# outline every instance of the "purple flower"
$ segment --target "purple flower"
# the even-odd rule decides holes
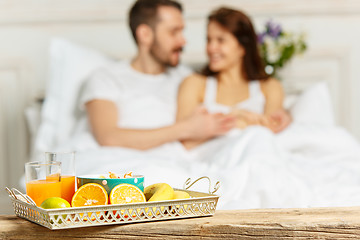
[[[272,37],[274,38],[278,38],[280,35],[282,31],[281,25],[279,24],[275,24],[277,23],[272,22],[272,20],[270,20],[266,23],[265,28],[266,26],[266,33]]]

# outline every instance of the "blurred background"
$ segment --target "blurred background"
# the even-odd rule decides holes
[[[32,141],[35,136],[37,114],[25,110],[31,107],[41,109],[40,99],[44,97],[47,82],[49,78],[49,43],[52,38],[61,37],[86,47],[94,49],[116,59],[129,58],[135,53],[136,49],[127,26],[127,13],[134,0],[0,0],[0,190],[0,214],[13,212],[4,187],[18,187],[19,178],[24,172],[24,163],[29,160]],[[206,18],[210,11],[220,6],[229,6],[243,10],[251,16],[258,32],[263,31],[266,22],[271,19],[282,26],[284,30],[296,33],[305,32],[308,49],[304,54],[291,60],[281,71],[281,79],[287,92],[298,92],[319,81],[326,81],[329,86],[337,124],[344,127],[360,141],[360,80],[360,1],[356,0],[199,0],[181,0],[185,9],[186,31],[187,44],[183,57],[183,62],[192,65],[197,65],[205,63]],[[30,115],[34,121],[29,123],[26,117]]]

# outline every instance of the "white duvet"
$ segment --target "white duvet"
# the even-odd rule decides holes
[[[181,187],[185,180],[189,177],[195,178],[208,175],[213,181],[218,180],[222,183],[218,193],[220,197],[218,208],[223,209],[290,207],[333,206],[348,206],[360,204],[360,156],[359,145],[347,132],[340,128],[303,125],[294,123],[282,134],[275,135],[263,127],[252,127],[242,131],[234,131],[227,136],[209,142],[197,149],[187,152],[177,143],[168,144],[154,150],[144,152],[119,148],[101,148],[77,153],[77,175],[113,171],[118,172],[133,171],[146,176],[145,185],[157,182],[166,182],[175,187]],[[207,182],[203,182],[193,189],[208,192]]]
[[[259,126],[250,127],[245,130],[234,130],[225,136],[210,141],[191,151],[185,150],[180,143],[176,142],[167,144],[149,151],[140,151],[121,148],[101,147],[94,149],[81,150],[77,152],[77,174],[104,173],[111,171],[119,173],[129,171],[145,175],[145,185],[158,182],[166,182],[175,187],[182,187],[185,180],[190,176],[193,180],[204,175],[211,178],[213,183],[218,180],[222,183],[218,193],[220,197],[218,209],[269,208],[332,206],[348,206],[360,204],[360,147],[358,142],[345,130],[333,124],[325,85],[320,84],[305,92],[300,98],[292,109],[294,121],[286,130],[279,134],[274,134],[267,129]],[[191,189],[208,192],[208,182],[202,181]]]

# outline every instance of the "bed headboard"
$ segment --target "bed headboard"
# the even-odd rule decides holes
[[[128,7],[132,4],[132,0],[13,0],[1,0],[0,6],[0,190],[6,186],[17,187],[19,178],[24,173],[24,163],[29,160],[30,140],[29,128],[26,124],[24,110],[38,98],[44,95],[48,71],[47,51],[51,37],[62,37],[82,45],[99,50],[115,58],[128,58],[134,54],[135,47],[126,23]],[[284,71],[283,83],[287,91],[299,91],[315,82],[324,81],[329,83],[337,121],[352,132],[360,139],[360,128],[357,123],[360,122],[360,112],[357,105],[360,101],[360,70],[360,53],[359,49],[360,35],[360,3],[356,0],[350,0],[345,2],[317,0],[305,0],[298,2],[279,0],[268,1],[264,0],[182,0],[185,8],[187,46],[183,58],[184,63],[197,64],[205,62],[206,57],[204,52],[206,16],[213,9],[223,5],[232,6],[243,9],[253,18],[258,29],[270,18],[282,23],[285,28],[294,31],[299,29],[307,32],[309,49],[303,57],[294,60]],[[0,192],[0,205],[4,200],[4,192]]]

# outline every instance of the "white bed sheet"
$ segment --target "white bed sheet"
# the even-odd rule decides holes
[[[222,183],[218,193],[221,197],[219,201],[219,209],[265,208],[283,207],[346,206],[357,205],[360,201],[360,147],[354,138],[341,128],[335,127],[321,127],[294,123],[291,127],[281,134],[275,135],[265,128],[259,127],[251,127],[243,131],[234,131],[227,136],[209,142],[197,149],[188,152],[182,148],[179,143],[171,143],[150,151],[141,151],[119,148],[103,148],[77,152],[77,174],[101,173],[109,171],[121,172],[132,171],[146,176],[145,185],[160,182],[166,182],[175,187],[180,187],[188,177],[197,178],[205,175]],[[203,182],[194,189],[207,192],[207,183]]]
[[[219,209],[270,208],[330,206],[348,206],[357,205],[360,201],[360,145],[346,130],[335,125],[332,115],[330,100],[326,84],[320,83],[303,92],[290,110],[294,118],[294,122],[284,131],[279,134],[274,134],[266,128],[255,126],[242,130],[235,129],[225,136],[210,141],[191,151],[185,150],[179,142],[170,143],[148,151],[140,151],[121,148],[109,148],[99,147],[91,149],[94,143],[88,142],[91,137],[79,136],[78,140],[74,138],[72,144],[81,143],[77,146],[79,150],[77,157],[77,174],[101,173],[109,171],[121,172],[132,171],[146,176],[145,185],[160,182],[167,182],[175,187],[180,187],[189,176],[194,179],[203,176],[209,176],[213,181],[217,180],[221,181]],[[194,189],[201,191],[208,191],[207,183],[203,182]]]

